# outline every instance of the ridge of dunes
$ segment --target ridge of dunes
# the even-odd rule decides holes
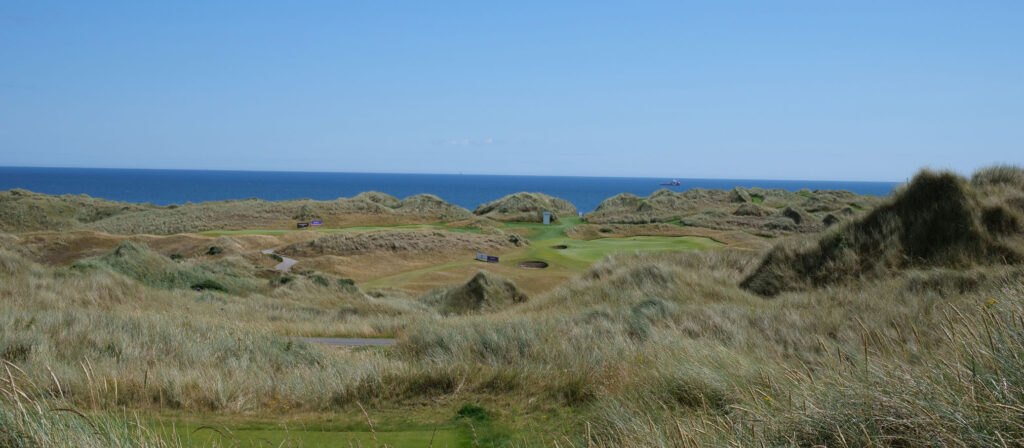
[[[784,291],[820,286],[912,267],[962,268],[977,265],[1014,263],[1024,259],[1024,243],[1021,232],[1024,209],[1024,170],[999,167],[980,171],[969,181],[953,173],[924,171],[918,174],[891,199],[864,216],[810,241],[800,240],[780,244],[767,254],[759,267],[741,283],[744,288],[769,297]]]

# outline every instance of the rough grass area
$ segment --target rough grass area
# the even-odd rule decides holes
[[[577,209],[569,201],[540,193],[528,193],[522,192],[503,197],[494,201],[479,206],[472,212],[476,215],[499,221],[514,222],[543,222],[543,211],[551,212],[551,221],[556,221],[561,217],[577,217]]]
[[[165,234],[255,228],[276,229],[280,230],[295,229],[296,222],[322,219],[326,226],[385,225],[420,224],[441,221],[453,221],[471,218],[472,214],[467,210],[447,203],[433,195],[415,195],[400,200],[391,196],[375,192],[363,193],[351,198],[341,198],[331,201],[317,201],[306,199],[274,202],[254,199],[218,201],[160,207],[149,204],[133,204],[109,201],[81,196],[52,196],[20,190],[0,192],[0,230],[15,232],[35,230],[92,230],[118,234]]]
[[[857,277],[916,266],[966,267],[976,264],[1000,264],[1018,262],[1023,255],[1019,231],[1020,214],[999,202],[997,198],[1006,196],[1008,190],[1024,193],[1016,183],[1004,181],[1008,175],[990,176],[1000,179],[998,192],[982,192],[983,187],[972,187],[968,181],[952,173],[935,173],[926,171],[919,174],[889,202],[880,206],[862,219],[852,222],[824,235],[814,243],[803,242],[781,245],[769,253],[757,270],[743,282],[743,287],[763,295],[774,295],[783,291],[825,285]],[[976,184],[985,185],[994,183],[984,175]],[[991,204],[986,206],[983,197]]]
[[[455,314],[478,313],[484,311],[492,312],[528,301],[529,297],[525,292],[521,291],[515,283],[485,271],[480,271],[464,284],[435,290],[423,296],[420,300],[438,309],[444,314]]]
[[[874,207],[882,198],[866,195],[859,195],[846,191],[803,191],[794,193],[786,190],[736,187],[731,190],[710,190],[697,188],[678,193],[667,189],[659,190],[644,199],[631,194],[621,194],[605,200],[592,212],[583,216],[586,222],[596,224],[643,224],[679,221],[687,225],[724,230],[742,230],[764,235],[771,236],[818,232],[827,227],[821,218],[810,215],[814,213],[832,214],[836,217],[849,215],[840,212],[845,209],[860,210]],[[795,211],[790,214],[776,213],[776,209],[787,209]]]
[[[227,258],[205,262],[182,264],[154,251],[142,244],[127,241],[122,243],[113,252],[98,258],[85,260],[72,264],[71,269],[78,270],[107,269],[127,276],[149,286],[167,289],[184,289],[207,290],[237,294],[245,294],[254,290],[260,286],[252,274],[251,265],[239,258]]]
[[[307,242],[297,243],[285,247],[279,250],[280,254],[292,256],[336,255],[340,256],[383,252],[396,253],[452,251],[450,250],[479,251],[513,248],[522,242],[516,238],[500,235],[485,235],[450,232],[438,229],[431,231],[384,230],[367,232],[349,232],[328,234]]]
[[[229,431],[262,436],[278,447],[285,427],[297,434],[293,444],[329,442],[347,446],[345,429],[364,446],[383,443],[391,430],[404,432],[392,442],[423,446],[426,431],[451,429],[462,446],[688,447],[692,446],[871,447],[1024,446],[1024,261],[1004,254],[1018,254],[1019,177],[1004,167],[968,181],[951,174],[923,172],[887,203],[843,226],[845,246],[823,271],[815,271],[824,243],[836,242],[834,232],[782,243],[768,255],[748,250],[618,252],[580,269],[570,281],[518,304],[506,302],[514,286],[485,274],[474,280],[475,270],[450,282],[462,286],[421,297],[395,290],[317,280],[318,273],[298,272],[245,293],[200,291],[165,286],[163,272],[176,266],[200,270],[202,263],[233,259],[224,254],[164,263],[131,245],[91,269],[44,266],[21,254],[22,237],[0,239],[0,446],[174,446],[135,416],[150,412],[166,424],[198,421],[229,435],[197,427],[187,433],[232,443]],[[553,258],[589,241],[568,239],[565,231],[579,221],[567,217],[554,226],[516,224],[534,242],[526,259],[545,259],[556,272],[572,260]],[[293,340],[288,336],[392,336],[397,344],[386,348],[340,349]],[[771,301],[745,284],[753,272],[761,274],[767,259],[787,278]],[[406,420],[377,425],[379,415],[399,415]],[[828,274],[808,281],[795,272]],[[451,304],[469,312],[445,312]],[[561,239],[570,249],[551,249]]]

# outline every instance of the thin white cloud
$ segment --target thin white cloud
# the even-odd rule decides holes
[[[462,138],[460,139],[449,139],[443,140],[443,144],[451,146],[477,146],[490,145],[495,144],[495,140],[493,138],[489,138],[478,140],[472,139]]]

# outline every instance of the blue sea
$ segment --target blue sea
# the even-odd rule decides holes
[[[326,200],[353,196],[364,191],[378,191],[401,198],[420,193],[434,194],[449,202],[472,210],[478,205],[520,191],[539,192],[569,200],[582,212],[592,211],[603,200],[616,194],[625,192],[646,196],[662,187],[681,192],[696,187],[711,189],[730,189],[736,186],[788,189],[793,191],[805,188],[847,190],[862,194],[886,196],[899,184],[892,182],[871,182],[731,179],[678,179],[682,185],[670,187],[659,185],[672,179],[652,178],[414,174],[242,171],[0,167],[0,190],[19,188],[46,194],[82,194],[112,200],[163,205],[231,199],[257,198],[275,200],[306,198]]]

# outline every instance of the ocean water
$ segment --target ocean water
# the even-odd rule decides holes
[[[618,193],[631,193],[644,197],[661,188],[682,191],[697,187],[709,189],[730,189],[736,186],[786,189],[795,191],[803,188],[847,190],[862,194],[886,196],[899,184],[891,182],[806,181],[733,179],[678,179],[683,185],[671,187],[658,185],[672,179],[650,178],[471,175],[293,172],[108,169],[0,167],[0,190],[19,188],[46,194],[81,194],[113,200],[163,205],[216,200],[254,198],[277,200],[305,198],[327,200],[352,196],[365,191],[378,191],[401,198],[420,193],[434,194],[449,202],[472,210],[478,205],[519,191],[540,192],[569,200],[582,212],[593,211],[601,201]]]

